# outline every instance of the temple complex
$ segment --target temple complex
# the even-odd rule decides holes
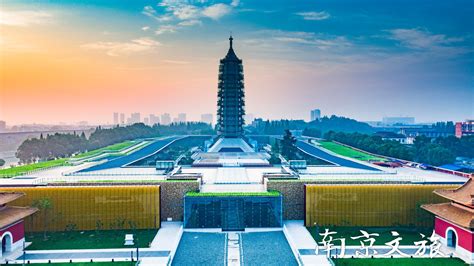
[[[424,205],[421,207],[435,215],[435,233],[440,237],[443,244],[450,250],[468,263],[474,263],[474,182],[472,177],[463,185],[456,189],[443,189],[435,190],[434,193],[451,201],[447,203],[433,204]]]

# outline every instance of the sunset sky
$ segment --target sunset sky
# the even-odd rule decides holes
[[[189,119],[198,119],[202,113],[215,113],[216,107],[218,61],[227,53],[229,32],[233,32],[235,52],[244,62],[247,112],[263,118],[308,118],[310,109],[319,108],[324,115],[337,114],[361,120],[380,120],[384,116],[415,116],[418,121],[465,120],[474,116],[474,0],[427,1],[343,1],[339,0],[311,1],[246,0],[212,1],[201,0],[193,1],[170,0],[158,1],[126,0],[68,1],[15,1],[3,0],[0,4],[0,120],[6,120],[8,124],[74,122],[83,121],[106,123],[112,122],[112,112],[139,112],[143,115],[186,112]]]

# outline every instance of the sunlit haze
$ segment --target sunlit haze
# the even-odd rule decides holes
[[[0,15],[1,34],[0,38],[1,56],[0,118],[9,124],[74,122],[111,123],[113,112],[150,114],[171,113],[187,113],[189,120],[199,120],[201,113],[216,113],[218,62],[227,52],[229,33],[233,34],[235,51],[244,63],[246,100],[246,111],[258,117],[273,119],[287,118],[308,119],[310,109],[320,108],[323,115],[337,114],[361,120],[379,120],[384,116],[413,116],[419,121],[463,120],[474,117],[473,52],[474,42],[473,1],[416,1],[397,1],[397,7],[383,1],[204,1],[2,1]]]

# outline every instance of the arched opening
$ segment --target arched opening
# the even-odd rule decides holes
[[[6,254],[5,253],[13,251],[12,250],[12,236],[10,233],[6,233],[2,236],[1,243],[1,252],[2,256]]]
[[[457,241],[457,237],[456,232],[452,229],[448,229],[446,235],[447,242],[447,246],[452,248],[456,248]]]

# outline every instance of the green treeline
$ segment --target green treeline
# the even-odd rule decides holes
[[[74,154],[104,147],[116,143],[141,138],[147,138],[178,134],[214,134],[212,127],[208,124],[195,122],[189,122],[187,123],[174,123],[166,126],[157,124],[153,126],[148,126],[142,123],[133,124],[129,126],[108,128],[97,127],[93,133],[87,138],[84,133],[78,134],[62,134],[58,133],[44,137],[42,134],[39,138],[34,138],[26,140],[20,145],[16,153],[16,157],[23,163],[31,163],[37,161],[42,161],[68,157]]]
[[[286,130],[303,130],[303,135],[315,137],[321,137],[321,135],[329,131],[344,132],[357,132],[370,134],[376,132],[369,124],[344,117],[339,117],[334,115],[329,117],[322,117],[321,119],[310,122],[306,122],[302,120],[284,120],[262,121],[247,128],[251,134],[278,135],[283,135]]]
[[[413,145],[404,145],[394,141],[382,140],[381,136],[375,136],[358,133],[347,133],[331,131],[325,134],[325,139],[332,140],[364,150],[373,153],[396,158],[437,166],[454,162],[456,157],[460,156],[470,158],[474,157],[474,136],[466,136],[461,138],[457,138],[453,136],[434,138],[430,138],[423,136],[416,137]]]

